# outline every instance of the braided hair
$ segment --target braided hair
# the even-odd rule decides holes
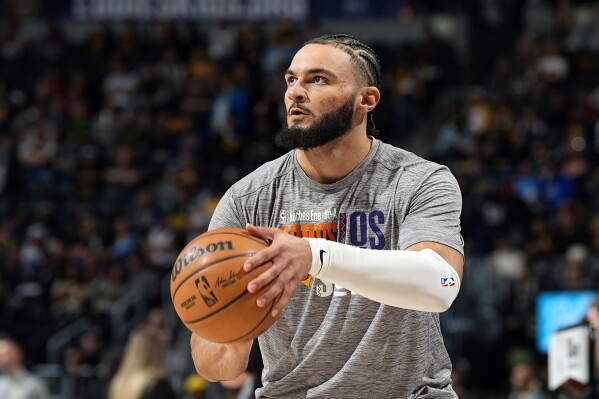
[[[313,44],[331,45],[345,51],[351,58],[362,84],[376,87],[381,91],[381,69],[379,60],[374,50],[354,37],[346,34],[335,34],[333,35],[323,35],[310,40],[304,43],[304,45]],[[373,116],[373,112],[368,112],[367,134],[374,136],[379,132],[374,123]]]

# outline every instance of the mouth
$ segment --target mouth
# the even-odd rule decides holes
[[[296,116],[309,115],[309,112],[300,108],[294,107],[293,107],[289,110],[288,115],[291,116]]]

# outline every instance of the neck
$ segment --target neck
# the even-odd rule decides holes
[[[336,139],[325,145],[313,149],[297,151],[297,159],[299,164],[307,175],[316,182],[326,184],[337,182],[353,171],[366,157],[370,149],[372,143],[364,131],[352,130],[345,135]]]

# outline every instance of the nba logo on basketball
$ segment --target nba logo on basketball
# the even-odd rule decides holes
[[[441,282],[443,287],[450,287],[455,286],[455,279],[452,277],[448,277],[450,278],[441,278]]]
[[[210,284],[206,276],[202,276],[202,277],[195,280],[195,284],[202,298],[208,307],[214,306],[218,301],[218,300],[210,285]]]

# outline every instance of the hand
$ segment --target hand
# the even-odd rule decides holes
[[[273,266],[248,283],[248,292],[255,293],[272,282],[274,282],[268,290],[257,299],[257,306],[264,307],[281,294],[280,298],[274,306],[271,313],[273,317],[277,316],[289,302],[298,284],[303,280],[309,272],[312,259],[312,255],[309,243],[305,240],[288,234],[276,228],[257,227],[249,224],[245,228],[253,235],[272,242],[270,246],[258,252],[244,263],[244,270],[248,272],[270,261]]]

